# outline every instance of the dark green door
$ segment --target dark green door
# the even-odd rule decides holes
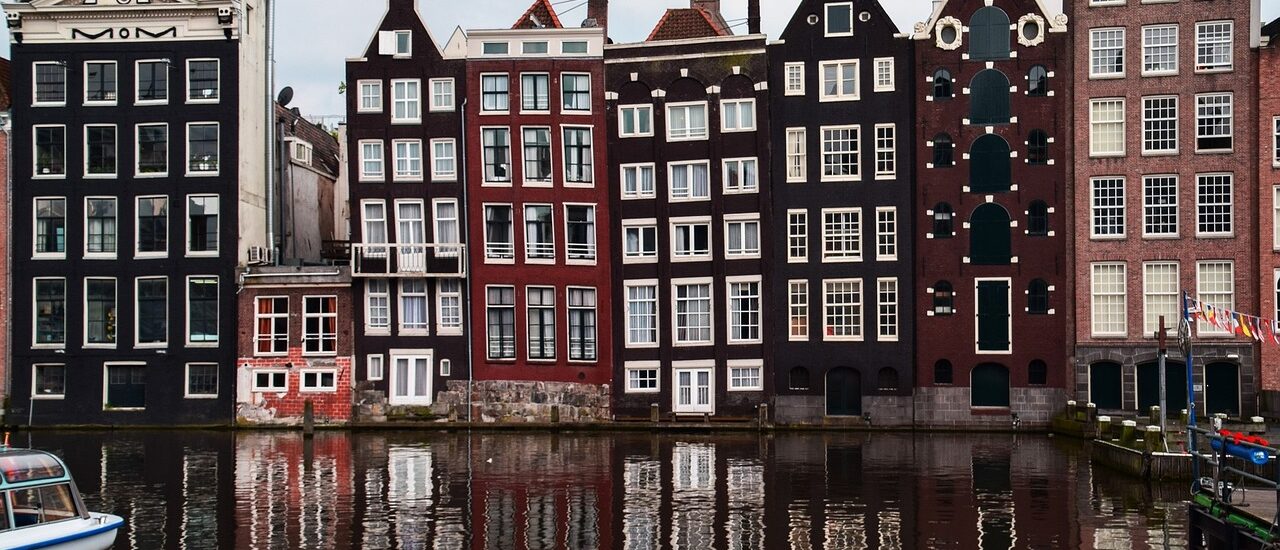
[[[975,210],[970,221],[970,262],[975,265],[1007,265],[1011,263],[1011,234],[1009,213],[1002,207],[995,204],[985,204]]]
[[[996,192],[1008,192],[1012,186],[1010,146],[1004,138],[994,134],[988,134],[976,139],[970,149],[970,190],[975,193]],[[1006,81],[1006,93],[1008,84]]]
[[[1010,349],[1009,302],[1009,283],[1005,281],[979,281],[977,285],[978,292],[977,303],[978,329],[977,338],[978,349],[984,351],[1006,351]]]
[[[827,416],[856,416],[861,415],[861,382],[859,373],[849,368],[842,367],[831,370],[827,375],[826,386]]]
[[[141,366],[128,365],[126,366],[109,366],[107,376],[108,380],[107,403],[111,408],[145,408],[145,367]]]
[[[1122,391],[1122,372],[1121,365],[1117,363],[1105,362],[1090,365],[1090,401],[1096,405],[1098,410],[1116,410],[1123,408]]]
[[[1008,15],[1000,8],[989,6],[978,10],[970,21],[970,58],[974,60],[1008,60],[1010,53],[1010,20]]]
[[[970,92],[971,104],[970,123],[975,125],[990,124],[1007,124],[1011,121],[1010,110],[1010,80],[997,69],[987,69],[980,72],[972,79]]]
[[[1206,366],[1205,375],[1205,395],[1208,414],[1225,413],[1234,416],[1239,414],[1239,370],[1237,365],[1229,363],[1211,363]]]
[[[976,366],[972,373],[971,384],[971,406],[976,407],[1009,407],[1010,402],[1009,393],[1009,370],[1002,365],[990,363]]]
[[[1180,363],[1168,362],[1166,369],[1166,394],[1167,404],[1165,414],[1172,417],[1179,415],[1181,410],[1187,408],[1187,393],[1185,365]],[[1159,405],[1158,365],[1154,363],[1147,363],[1137,366],[1137,377],[1138,405],[1139,413],[1146,414],[1151,406]]]

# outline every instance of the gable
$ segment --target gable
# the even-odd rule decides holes
[[[559,28],[564,28],[549,0],[536,0],[515,23],[511,28],[516,29]]]
[[[1013,12],[1025,12],[1029,8],[1034,9],[1036,13],[1045,19],[1048,32],[1061,33],[1067,32],[1068,16],[1060,10],[1051,9],[1049,4],[1053,3],[1060,7],[1060,3],[1053,0],[1011,0],[1013,4],[1018,7],[1027,6],[1023,9],[1010,11],[1006,6],[1001,6],[1004,2],[984,2],[973,10],[988,5],[993,5],[1000,7],[1010,15],[1011,19],[1018,18]],[[915,23],[911,37],[916,40],[926,40],[931,38],[935,27],[945,14],[953,18],[963,15],[960,19],[966,26],[972,13],[957,14],[948,12],[948,7],[953,11],[959,10],[958,6],[964,4],[965,0],[941,0],[936,2],[930,18],[925,22]]]
[[[701,38],[709,38],[733,35],[728,29],[718,23],[715,18],[705,10],[698,8],[673,8],[666,11],[663,16],[645,41],[679,40]]]

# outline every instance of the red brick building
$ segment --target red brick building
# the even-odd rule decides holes
[[[1256,218],[1258,224],[1260,304],[1259,315],[1280,320],[1280,18],[1263,27],[1258,50],[1258,105],[1257,120],[1260,127],[1259,140],[1260,144],[1259,169],[1259,201]],[[1264,342],[1259,353],[1261,402],[1263,411],[1273,414],[1280,412],[1280,348]]]
[[[0,319],[9,319],[11,314],[10,305],[9,240],[8,230],[10,226],[9,210],[11,181],[8,162],[9,140],[9,118],[8,113],[11,107],[10,90],[9,61],[0,57],[0,112],[4,112],[0,117]],[[10,354],[8,331],[0,331],[0,380],[4,381],[0,386],[0,403],[8,396],[10,379],[8,370]]]
[[[1181,310],[1182,291],[1214,305],[1248,313],[1256,312],[1256,183],[1256,57],[1258,1],[1234,0],[1214,4],[1211,9],[1198,2],[1072,2],[1072,23],[1075,27],[1073,100],[1075,153],[1074,258],[1076,287],[1074,399],[1095,403],[1102,410],[1145,410],[1160,401],[1155,339],[1161,315],[1172,328]],[[1251,415],[1255,409],[1257,346],[1207,324],[1196,331],[1195,383],[1204,387],[1199,411]],[[1174,351],[1165,381],[1171,415],[1186,407],[1185,365]],[[1266,255],[1273,255],[1269,237]]]

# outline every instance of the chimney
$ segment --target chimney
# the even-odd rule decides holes
[[[584,27],[594,27],[603,28],[606,42],[608,38],[608,0],[588,0],[587,19],[583,24]]]
[[[761,28],[760,0],[748,0],[747,12],[748,32],[750,34],[761,34]]]
[[[720,0],[690,0],[690,8],[700,8],[716,16],[721,16],[720,5]]]

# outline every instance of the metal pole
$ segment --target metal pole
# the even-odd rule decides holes
[[[1188,451],[1195,456],[1197,436],[1194,430],[1196,426],[1196,400],[1193,376],[1193,350],[1191,345],[1187,345],[1185,351],[1186,375],[1188,395],[1188,424],[1187,435]],[[1182,299],[1183,322],[1187,324],[1188,339],[1190,334],[1191,315],[1189,309],[1189,295],[1184,291]],[[1192,491],[1196,494],[1200,489],[1200,476],[1199,459],[1192,459],[1192,470],[1193,476]]]
[[[1159,332],[1157,336],[1159,342],[1158,359],[1158,367],[1159,403],[1160,411],[1159,424],[1161,436],[1166,452],[1168,449],[1166,419],[1169,413],[1167,406],[1167,378],[1166,374],[1167,360],[1167,330],[1164,316],[1159,317]]]

